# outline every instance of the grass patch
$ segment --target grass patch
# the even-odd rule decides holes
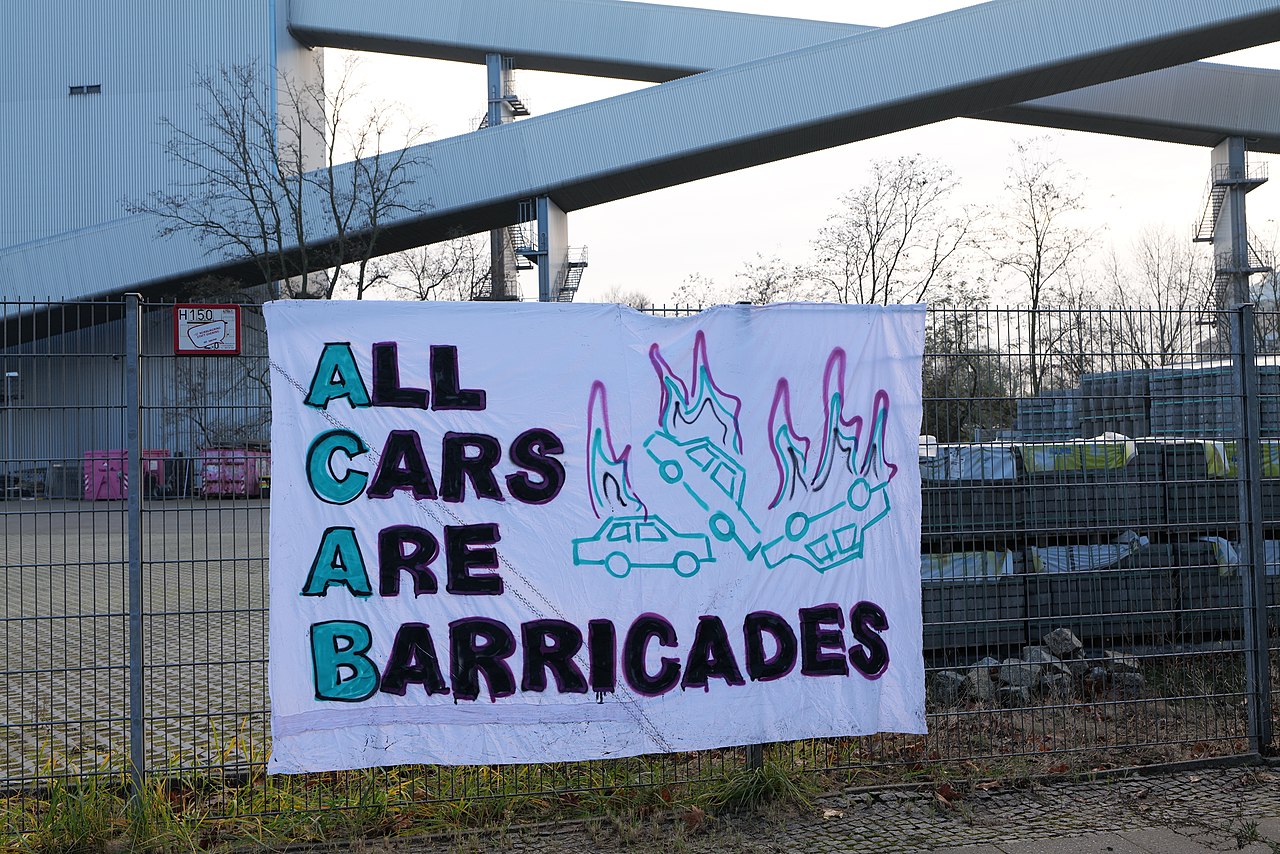
[[[790,806],[808,808],[819,790],[815,777],[773,760],[766,760],[759,768],[744,767],[734,770],[723,781],[707,790],[700,799],[711,810],[754,811],[766,806]]]
[[[673,826],[687,833],[717,815],[773,808],[803,809],[829,784],[872,787],[897,784],[964,787],[988,780],[1011,786],[1043,776],[1083,776],[1100,770],[1237,754],[1247,751],[1240,653],[1217,651],[1194,655],[1146,657],[1142,665],[1147,681],[1144,697],[1082,696],[1064,700],[1036,699],[1029,708],[1005,708],[992,701],[964,698],[944,708],[929,701],[930,734],[826,739],[769,745],[762,767],[750,768],[742,749],[667,754],[606,761],[483,767],[419,766],[279,777],[265,775],[266,739],[245,726],[218,735],[223,748],[201,756],[166,756],[156,767],[205,769],[152,779],[135,802],[128,798],[123,771],[81,777],[69,765],[48,764],[39,776],[46,788],[0,798],[0,848],[25,852],[206,851],[237,845],[260,846],[425,834],[453,836],[475,830],[493,831],[546,821],[600,819],[594,826],[621,838],[639,827]]]
[[[670,780],[707,768],[705,753],[562,765],[470,768],[409,767],[270,778],[259,771],[238,782],[199,777],[162,779],[149,783],[135,800],[129,797],[122,773],[88,778],[73,784],[59,778],[39,792],[10,795],[0,802],[1,847],[29,854],[109,854],[113,852],[195,852],[251,844],[260,846],[411,835],[454,835],[475,829],[493,830],[546,821],[600,819],[618,829],[666,819],[696,824],[719,813],[750,811],[770,806],[806,806],[817,790],[816,778],[799,768],[771,759],[758,768],[721,761],[716,772],[677,783]]]

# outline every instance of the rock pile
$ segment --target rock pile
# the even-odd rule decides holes
[[[1100,652],[1086,651],[1078,637],[1069,629],[1059,627],[1043,637],[1041,645],[1023,647],[1019,656],[999,660],[987,656],[965,670],[943,670],[934,674],[929,683],[930,699],[943,706],[952,706],[965,699],[996,701],[1003,705],[1014,707],[1029,705],[1036,696],[1052,702],[1070,702],[1082,697],[1094,697],[1105,694],[1117,698],[1130,699],[1140,697],[1146,684],[1137,658],[1131,655],[1105,650]]]

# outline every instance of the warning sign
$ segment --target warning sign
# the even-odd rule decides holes
[[[235,305],[179,304],[175,306],[175,328],[174,355],[234,355],[240,353],[240,307]]]

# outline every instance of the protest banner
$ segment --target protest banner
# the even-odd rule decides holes
[[[270,677],[273,747],[269,770],[288,773],[415,763],[522,763],[616,757],[815,737],[925,731],[919,560],[922,307],[725,306],[680,319],[656,318],[612,305],[291,302],[266,305],[273,406],[270,560]]]

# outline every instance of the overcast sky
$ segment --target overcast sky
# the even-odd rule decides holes
[[[1178,145],[958,119],[660,191],[569,214],[570,244],[588,246],[591,259],[577,299],[596,300],[611,286],[643,291],[660,305],[687,276],[697,273],[727,284],[756,253],[798,263],[805,258],[810,240],[835,208],[840,195],[864,182],[869,161],[917,153],[937,159],[952,168],[961,182],[960,202],[997,205],[1015,143],[1049,133],[1056,151],[1077,175],[1088,206],[1089,227],[1100,229],[1098,256],[1115,246],[1122,254],[1144,228],[1171,228],[1188,238],[1201,207],[1209,165],[1209,150]],[[417,119],[428,122],[434,139],[470,130],[485,110],[485,72],[481,66],[368,55],[362,61],[362,75],[379,96],[403,103]],[[707,0],[669,4],[887,26],[973,4],[943,0],[898,0],[894,3],[793,0],[781,7],[775,0]],[[636,89],[643,84],[523,71],[517,73],[516,86],[533,112],[540,114]],[[1273,239],[1280,210],[1280,183],[1264,185],[1249,196],[1249,224],[1267,240]],[[1280,50],[1274,45],[1218,59],[1242,65],[1280,67]],[[536,298],[536,279],[526,272],[522,285],[526,298]],[[1018,303],[1017,292],[992,292],[993,303]]]

